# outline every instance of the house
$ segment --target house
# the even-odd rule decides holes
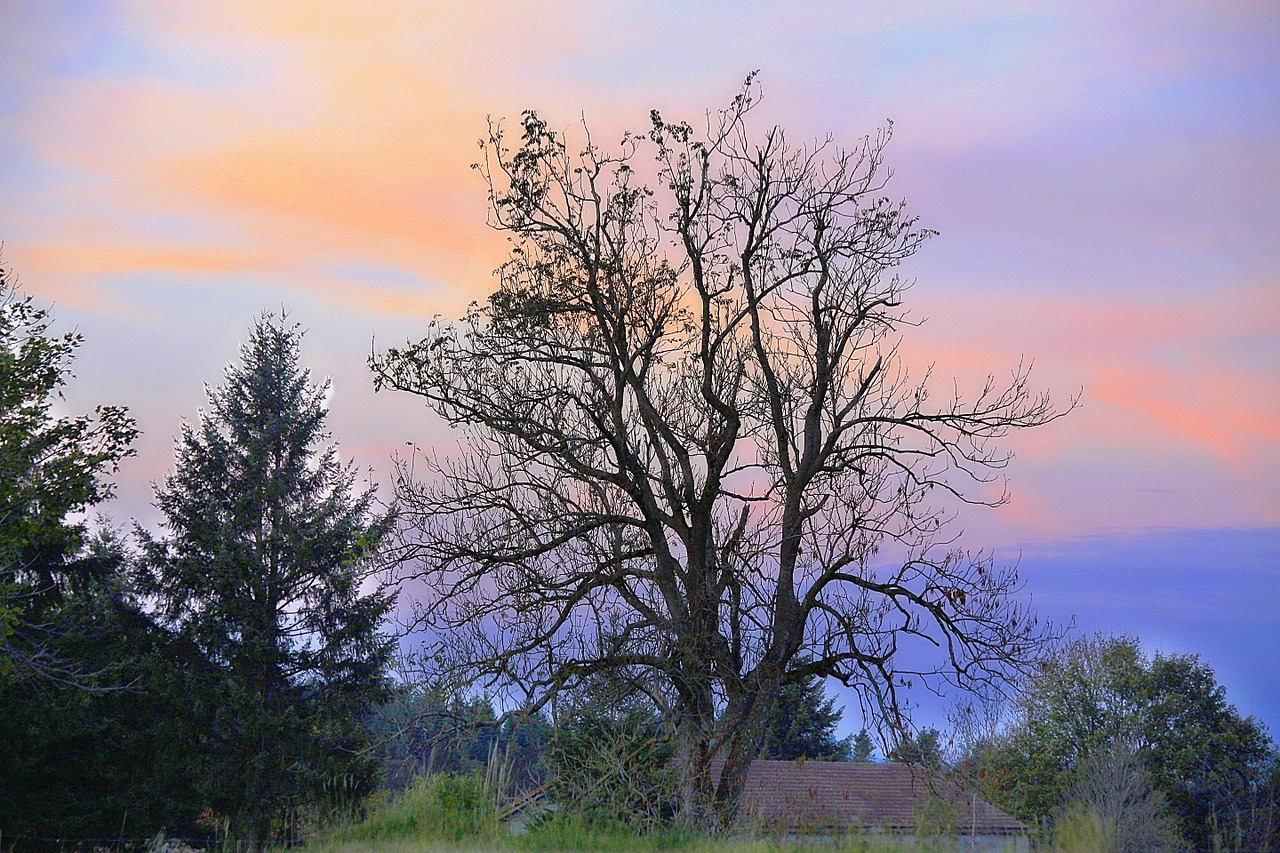
[[[923,835],[954,836],[957,851],[1028,851],[1027,825],[963,789],[946,769],[932,770],[901,763],[794,761],[758,760],[752,763],[745,781],[739,817],[748,826],[794,834],[822,835],[851,832],[894,834],[908,840]]]

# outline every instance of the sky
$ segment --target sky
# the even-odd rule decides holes
[[[1138,635],[1150,652],[1200,654],[1217,672],[1232,702],[1280,734],[1280,685],[1272,656],[1280,637],[1280,6],[1272,2],[878,2],[618,2],[271,2],[16,2],[0,9],[0,243],[21,287],[86,337],[63,405],[68,413],[107,403],[128,405],[144,433],[120,473],[112,518],[157,525],[150,487],[170,470],[179,423],[193,418],[257,314],[282,308],[305,327],[304,363],[333,381],[330,424],[346,455],[382,478],[405,444],[446,441],[441,425],[415,398],[374,392],[365,363],[370,352],[421,334],[432,315],[456,316],[491,290],[505,242],[485,225],[485,187],[471,165],[488,118],[514,120],[527,107],[570,134],[587,122],[597,142],[645,127],[650,109],[693,120],[729,102],[748,72],[759,69],[763,92],[755,126],[782,125],[796,141],[827,136],[849,146],[893,120],[890,191],[938,233],[907,266],[913,315],[929,319],[903,342],[908,354],[965,383],[1033,360],[1035,383],[1081,406],[1054,425],[1010,439],[1009,504],[962,515],[963,543],[1017,564],[1040,614],[1082,630]]]

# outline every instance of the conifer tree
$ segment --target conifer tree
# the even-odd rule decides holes
[[[826,695],[822,679],[815,676],[809,676],[782,686],[775,697],[773,711],[765,721],[763,734],[764,738],[760,758],[789,760],[799,758],[842,761],[850,761],[853,742],[851,737],[837,738],[836,729],[843,715],[843,708],[837,707],[835,699]]]
[[[850,760],[860,762],[872,761],[875,751],[875,746],[867,730],[864,726],[853,738],[850,753]]]
[[[260,839],[289,831],[297,807],[338,790],[350,792],[372,782],[372,763],[355,758],[361,739],[359,716],[382,694],[393,641],[378,631],[393,601],[386,591],[361,591],[394,517],[375,508],[374,489],[357,490],[354,466],[341,463],[325,429],[327,382],[314,384],[299,363],[301,330],[281,316],[265,315],[256,322],[221,388],[207,390],[208,408],[194,425],[185,423],[176,444],[176,469],[156,491],[156,504],[164,514],[168,537],[156,541],[142,533],[153,587],[165,619],[190,638],[219,669],[224,683],[214,701],[216,725],[204,749],[210,800],[217,812],[232,819],[234,831]]]

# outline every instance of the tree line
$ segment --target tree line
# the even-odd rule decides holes
[[[314,381],[301,361],[302,329],[282,315],[262,315],[201,413],[176,437],[174,469],[154,490],[162,531],[88,524],[138,432],[126,409],[106,405],[83,417],[54,413],[80,336],[52,334],[49,316],[2,274],[0,315],[0,819],[34,837],[144,835],[161,826],[187,834],[289,839],[318,815],[353,810],[378,784],[405,774],[472,769],[481,756],[458,757],[465,742],[527,776],[591,764],[590,743],[645,757],[627,783],[589,789],[600,802],[634,806],[637,789],[660,817],[708,831],[732,825],[747,768],[760,756],[868,757],[871,737],[833,738],[837,710],[821,691],[826,679],[845,685],[890,758],[970,768],[995,799],[1025,818],[1103,825],[1116,810],[1083,791],[1113,771],[1148,790],[1176,836],[1201,845],[1265,809],[1271,745],[1260,725],[1237,714],[1195,658],[1142,658],[1133,642],[1110,655],[1129,664],[1105,690],[1087,679],[1101,670],[1024,604],[1016,571],[958,546],[949,525],[960,505],[1003,503],[1006,435],[1048,424],[1072,409],[1035,390],[1024,365],[965,394],[906,371],[899,338],[914,325],[899,269],[933,234],[886,194],[888,128],[852,147],[792,143],[779,127],[756,133],[749,120],[759,90],[751,77],[736,98],[697,126],[652,113],[645,131],[625,134],[615,150],[571,140],[528,111],[514,132],[493,122],[477,168],[488,189],[490,224],[512,239],[495,291],[456,323],[432,321],[424,337],[371,358],[375,386],[417,395],[463,438],[461,453],[401,460],[389,507],[340,458],[325,425],[327,383]],[[941,687],[1022,698],[962,756],[946,756],[939,733],[912,730],[906,692]],[[401,605],[427,643],[412,660],[417,688],[390,679],[396,583],[426,591]]]
[[[9,833],[48,837],[146,834],[160,827],[196,835],[201,812],[227,822],[224,830],[247,838],[289,837],[306,805],[353,800],[374,788],[376,768],[362,754],[366,710],[389,696],[386,672],[395,645],[384,624],[394,598],[386,588],[365,588],[395,516],[375,505],[373,488],[361,488],[352,465],[341,463],[325,429],[327,383],[315,383],[299,362],[301,330],[282,316],[261,318],[196,422],[184,424],[175,446],[175,468],[154,491],[164,533],[88,525],[84,513],[111,495],[110,477],[128,454],[137,429],[123,408],[104,407],[81,417],[56,417],[51,407],[70,374],[78,334],[50,335],[48,314],[14,289],[5,275],[0,309],[4,503],[0,513],[2,652],[0,656],[0,811]]]

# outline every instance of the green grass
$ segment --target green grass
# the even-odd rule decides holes
[[[567,846],[529,846],[517,839],[505,838],[485,842],[474,840],[459,842],[398,840],[364,841],[328,841],[308,845],[305,853],[509,853],[513,850],[545,851],[549,853],[607,853],[633,851],[669,850],[680,853],[934,853],[938,848],[926,844],[907,844],[888,836],[852,838],[833,843],[828,842],[793,840],[690,839],[675,847],[655,846],[648,838],[616,837],[605,843],[598,837],[586,839],[584,846],[571,846],[573,839],[564,837]]]
[[[384,796],[372,802],[365,817],[357,822],[338,828],[332,835],[332,843],[388,845],[388,853],[396,844],[414,844],[419,851],[424,843],[493,845],[502,833],[491,800],[486,791],[483,777],[477,774],[458,776],[440,775],[419,779],[407,791],[395,796]]]

